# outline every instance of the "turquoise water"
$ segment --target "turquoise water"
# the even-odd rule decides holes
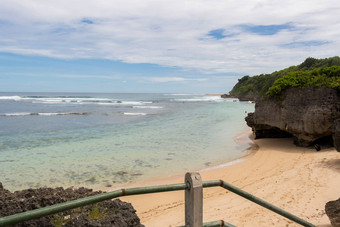
[[[244,119],[247,112],[253,112],[254,104],[231,99],[222,99],[218,96],[193,94],[189,95],[181,94],[65,94],[49,93],[27,94],[0,93],[0,180],[9,190],[17,190],[30,187],[55,186],[84,186],[97,189],[159,176],[171,175],[215,166],[246,155],[248,144],[239,144],[235,141],[235,137],[247,129]]]

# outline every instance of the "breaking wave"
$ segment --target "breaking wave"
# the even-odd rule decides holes
[[[20,101],[25,102],[37,103],[50,104],[87,104],[108,105],[143,105],[153,103],[150,101],[127,101],[108,98],[97,98],[91,97],[85,96],[87,97],[67,96],[50,97],[42,96],[0,96],[0,100],[10,100],[20,102]]]
[[[33,113],[23,112],[20,112],[16,113],[10,113],[0,114],[1,117],[12,117],[29,116],[50,116],[67,115],[88,115],[90,114],[85,112],[83,113],[70,112],[66,113]]]

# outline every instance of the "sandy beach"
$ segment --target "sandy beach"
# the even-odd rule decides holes
[[[340,154],[333,148],[322,149],[319,153],[312,149],[296,147],[291,139],[259,139],[254,142],[260,147],[250,155],[232,165],[200,171],[203,181],[221,179],[242,189],[306,220],[318,226],[331,226],[324,209],[326,202],[338,199],[340,195]],[[219,220],[224,220],[237,226],[300,226],[289,220],[221,188],[204,188],[203,215],[204,222]],[[184,225],[184,191],[124,197],[120,198],[133,204],[142,223],[147,226],[175,226]],[[184,179],[184,175],[155,179],[128,185],[128,187],[182,183]]]

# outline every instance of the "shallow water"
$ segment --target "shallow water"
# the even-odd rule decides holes
[[[229,99],[222,99],[218,96],[174,94],[86,94],[28,93],[24,94],[0,93],[0,180],[7,189],[16,190],[30,187],[53,186],[61,186],[66,187],[74,185],[95,188],[107,187],[157,176],[168,175],[205,168],[221,164],[247,154],[248,143],[239,143],[235,142],[235,136],[247,129],[244,119],[247,112],[252,112],[255,104]]]

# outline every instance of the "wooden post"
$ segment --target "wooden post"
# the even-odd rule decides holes
[[[185,182],[188,186],[188,189],[185,190],[185,224],[186,226],[195,227],[202,227],[203,223],[203,193],[202,182],[201,177],[199,173],[186,173],[185,178]]]

